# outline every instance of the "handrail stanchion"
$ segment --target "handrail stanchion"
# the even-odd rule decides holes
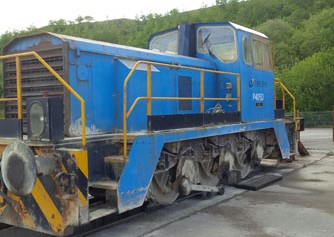
[[[18,56],[15,57],[16,61],[16,76],[17,90],[17,94],[18,112],[18,119],[21,120],[22,120],[22,95],[21,78],[21,66],[20,57]]]
[[[296,131],[298,130],[297,117],[296,98],[295,100],[295,97],[293,95],[277,77],[275,80],[278,84],[279,84],[282,91],[282,95],[283,109],[285,109],[285,100],[284,91],[289,95],[292,100],[293,106],[293,116],[295,128],[295,132]]]
[[[241,108],[241,102],[240,98],[241,94],[240,88],[241,90],[240,85],[240,74],[238,74],[237,77],[237,92],[238,104],[237,102],[238,106],[237,105],[238,109],[238,112],[240,112]]]
[[[200,112],[203,113],[204,113],[204,71],[200,71],[200,99],[201,97],[200,106]]]
[[[274,89],[273,87],[274,91],[274,108],[276,111],[277,108],[276,103],[277,105],[276,100],[277,102],[276,88],[276,81],[274,81],[274,87],[273,85]]]
[[[123,83],[123,153],[124,159],[126,159],[127,153],[127,113],[127,84],[133,74],[138,66],[139,65],[143,63],[145,61],[137,61],[125,79]]]
[[[127,156],[127,92],[126,83],[125,83],[127,80],[124,81],[123,96],[123,154],[125,160]]]
[[[86,148],[86,130],[85,107],[85,102],[81,96],[61,77],[44,59],[35,52],[32,52],[32,55],[36,57],[41,64],[46,68],[47,68],[50,73],[57,78],[58,81],[71,93],[78,99],[81,104],[82,130],[82,145],[85,150]]]
[[[284,90],[282,86],[282,84],[280,81],[279,84],[282,94],[282,101],[283,107],[281,108],[285,109],[286,108],[285,101],[285,95]]]
[[[152,77],[151,73],[152,69],[152,65],[151,64],[147,64],[147,99],[148,97],[147,104],[147,115],[150,116],[152,112],[152,103],[151,99],[152,95]]]

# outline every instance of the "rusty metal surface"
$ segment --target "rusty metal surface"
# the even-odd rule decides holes
[[[79,218],[80,206],[87,205],[87,194],[83,194],[84,198],[78,193],[83,191],[79,189],[81,180],[77,177],[78,169],[82,170],[84,165],[76,160],[81,159],[87,154],[78,152],[50,153],[55,152],[52,146],[47,147],[32,147],[34,154],[39,155],[36,159],[37,165],[41,173],[37,178],[34,186],[31,192],[21,197],[19,193],[16,195],[1,187],[0,200],[0,222],[40,232],[59,235],[62,235],[73,230],[68,226],[75,226],[79,224]],[[0,235],[6,233],[11,233],[15,236],[22,236],[16,234],[21,233],[19,228],[12,228],[4,232],[0,230]],[[56,167],[52,171],[46,168],[41,166],[49,166],[51,160]],[[3,151],[6,145],[0,146]],[[14,169],[9,167],[8,172]],[[85,204],[82,204],[84,200]]]

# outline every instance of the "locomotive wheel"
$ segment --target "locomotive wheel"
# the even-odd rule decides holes
[[[199,167],[198,175],[200,180],[200,183],[204,185],[212,186],[216,186],[219,182],[219,177],[218,179],[217,175],[211,173],[211,167],[200,164]]]
[[[241,170],[241,174],[239,175],[241,175],[241,179],[245,179],[253,170],[254,169],[252,165],[250,164],[243,164],[243,166]]]
[[[249,155],[245,155],[244,160],[243,158],[243,163],[241,165],[241,171],[240,169],[241,175],[240,173],[241,179],[244,179],[253,171],[254,167],[254,157],[250,157]]]
[[[176,200],[179,195],[179,192],[175,191],[175,186],[173,182],[171,182],[171,177],[169,173],[170,172],[162,172],[160,173],[154,174],[150,187],[150,192],[153,197],[153,198],[158,204],[167,205],[172,203]]]

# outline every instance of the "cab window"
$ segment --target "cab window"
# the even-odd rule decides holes
[[[251,65],[252,63],[252,56],[250,39],[247,37],[243,37],[242,40],[243,59],[245,64]]]
[[[259,69],[271,71],[273,70],[273,67],[271,55],[271,51],[269,41],[264,41],[257,39],[252,39],[252,50],[254,65],[254,67]]]
[[[152,51],[165,53],[172,54],[177,54],[178,52],[178,30],[173,31],[169,32],[159,35],[155,36],[151,41],[149,47]]]
[[[197,52],[207,54],[209,53],[214,55],[220,60],[227,63],[237,61],[237,49],[235,37],[235,31],[231,27],[225,26],[211,26],[209,27],[200,27],[197,32]]]

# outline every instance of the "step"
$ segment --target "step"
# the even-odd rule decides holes
[[[108,206],[100,206],[102,207],[98,207],[95,209],[90,211],[89,214],[89,220],[92,221],[108,215],[110,215],[118,212],[117,208]]]
[[[267,167],[269,167],[278,166],[280,162],[280,160],[276,159],[262,159],[260,163],[260,166]]]
[[[234,185],[234,186],[238,188],[245,189],[253,191],[257,191],[274,183],[275,182],[282,180],[282,176],[280,175],[267,174],[267,175],[256,176],[242,181]]]
[[[110,179],[115,180],[119,180],[124,168],[127,161],[127,157],[121,156],[109,156],[104,158],[104,162],[106,174]]]
[[[89,186],[95,188],[110,190],[117,190],[118,186],[118,182],[116,181],[109,180],[107,181],[99,181],[90,183]]]

